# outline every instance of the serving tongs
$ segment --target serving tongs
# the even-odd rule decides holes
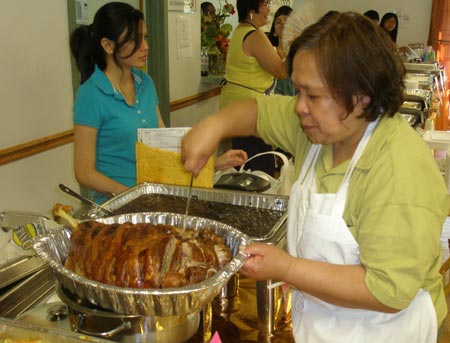
[[[115,215],[115,213],[104,207],[87,198],[71,189],[65,185],[63,184],[59,184],[59,188],[66,193],[84,202],[85,203],[97,208],[109,215]]]

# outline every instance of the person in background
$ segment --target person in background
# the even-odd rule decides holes
[[[392,41],[392,42],[396,44],[397,40],[398,26],[398,18],[396,14],[394,13],[389,12],[385,14],[384,14],[380,22],[380,27],[384,29],[389,35]]]
[[[272,94],[276,79],[285,79],[287,75],[283,61],[278,55],[264,32],[259,29],[268,23],[270,10],[270,0],[237,0],[236,4],[239,23],[235,29],[231,39],[226,61],[226,71],[224,84],[221,91],[219,105],[220,109],[237,100],[259,97]],[[272,151],[272,147],[256,137],[240,137],[232,139],[232,149],[244,149],[250,157],[260,152]],[[275,167],[274,155],[269,155],[256,158],[245,165],[246,169],[261,170],[274,177]]]
[[[277,9],[274,15],[273,21],[269,32],[268,37],[274,47],[275,47],[278,54],[283,61],[285,60],[286,56],[285,48],[283,46],[283,39],[282,41],[283,30],[287,19],[293,10],[290,6],[282,6]],[[276,85],[274,91],[275,94],[290,95],[295,95],[295,90],[288,76],[285,80],[277,80]]]
[[[165,126],[159,110],[157,93],[153,81],[149,75],[140,69],[145,66],[148,55],[147,30],[142,12],[125,3],[113,2],[101,7],[97,12],[91,25],[80,25],[70,36],[70,47],[81,76],[81,85],[78,90],[73,108],[74,136],[74,159],[76,180],[86,189],[89,197],[101,203],[108,198],[99,194],[117,194],[136,184],[136,159],[135,146],[138,128],[161,128]],[[225,169],[244,163],[247,157],[244,151],[229,151],[216,160],[216,167]]]
[[[214,5],[210,2],[203,2],[202,1],[201,6],[202,15],[205,19],[206,17],[210,18],[214,18],[216,15],[216,9]]]
[[[440,269],[442,261],[440,235],[449,207],[449,198],[442,175],[427,145],[397,111],[403,102],[404,66],[389,37],[362,14],[347,12],[321,19],[305,29],[290,47],[287,60],[290,77],[298,92],[297,97],[278,96],[260,97],[234,103],[198,122],[182,140],[182,160],[187,171],[197,174],[222,138],[232,135],[255,135],[294,154],[297,179],[290,192],[287,224],[287,252],[272,244],[254,243],[240,248],[249,256],[239,273],[256,280],[276,280],[292,285],[292,327],[296,342],[326,343],[331,342],[436,342],[447,312],[447,308]]]
[[[364,15],[365,16],[371,19],[378,25],[380,19],[379,14],[377,11],[373,10],[369,10],[365,12]]]

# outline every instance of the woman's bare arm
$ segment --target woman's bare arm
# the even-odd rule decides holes
[[[275,49],[270,42],[267,36],[262,31],[256,30],[249,35],[243,42],[243,50],[247,55],[255,57],[260,65],[268,72],[276,78],[279,79],[286,79],[288,76],[285,66],[284,62],[277,53]]]
[[[242,136],[257,136],[257,104],[255,99],[246,100],[235,102],[227,106],[215,114],[205,118],[191,128],[182,140],[181,155],[182,161],[186,170],[197,175],[207,162],[209,157],[215,152],[220,142],[227,138]]]
[[[74,154],[75,176],[78,182],[83,185],[98,192],[103,192],[117,194],[125,191],[128,187],[115,181],[96,170],[96,149],[97,129],[88,126],[80,125],[75,125],[74,130]]]
[[[365,268],[360,265],[340,265],[294,257],[282,250],[272,245],[257,243],[248,246],[244,249],[250,256],[240,271],[244,275],[256,280],[267,280],[272,279],[286,282],[296,288],[329,303],[342,307],[364,309],[389,313],[394,313],[400,311],[383,304],[375,298],[366,286],[364,281],[365,275]]]

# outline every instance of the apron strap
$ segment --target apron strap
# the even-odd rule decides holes
[[[301,184],[304,184],[306,177],[309,173],[315,166],[320,152],[322,147],[322,145],[317,144],[313,144],[310,149],[307,156],[300,173],[298,180]]]
[[[358,145],[352,158],[342,181],[336,193],[333,207],[332,214],[342,216],[345,208],[347,195],[351,176],[368,143],[373,132],[379,121],[379,116],[374,122],[370,122],[365,132]],[[345,197],[344,200],[340,198]]]

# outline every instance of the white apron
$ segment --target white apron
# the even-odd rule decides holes
[[[358,343],[364,342],[403,343],[435,343],[437,339],[437,322],[435,310],[429,293],[420,289],[409,307],[393,315],[374,311],[344,308],[327,303],[306,293],[293,290],[292,303],[293,334],[297,343],[321,342]],[[287,235],[289,253],[294,256],[337,264],[360,264],[358,244],[352,235],[343,218],[343,214],[351,175],[377,123],[371,122],[356,150],[345,176],[336,194],[320,194],[316,192],[316,183],[314,169],[321,147],[320,145],[312,145],[297,182],[293,185],[289,202],[288,229]]]

